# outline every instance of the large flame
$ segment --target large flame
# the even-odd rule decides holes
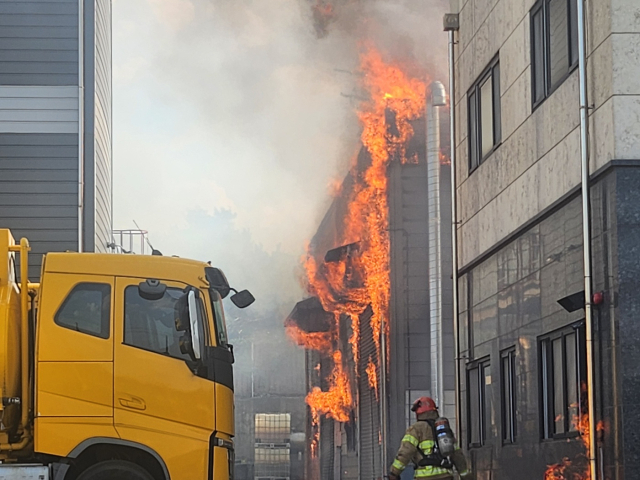
[[[340,257],[331,261],[318,261],[325,252],[316,252],[309,246],[304,263],[308,293],[318,298],[325,311],[332,313],[336,319],[336,328],[327,334],[337,337],[340,330],[337,326],[341,319],[351,318],[352,335],[346,339],[352,351],[355,364],[352,375],[357,375],[357,366],[361,359],[358,350],[358,342],[360,335],[360,318],[367,308],[371,309],[371,324],[376,351],[375,358],[366,358],[368,379],[378,395],[379,382],[375,365],[381,365],[381,337],[389,334],[390,263],[388,189],[387,166],[393,161],[404,163],[415,162],[417,158],[407,158],[406,147],[414,134],[411,122],[423,116],[425,107],[426,84],[423,80],[409,76],[401,66],[385,63],[380,52],[368,46],[361,56],[362,86],[368,93],[369,100],[363,103],[358,114],[362,127],[361,143],[370,156],[370,163],[363,171],[354,169],[352,173],[353,185],[346,191],[338,190],[347,204],[347,212],[337,239],[339,245],[350,246]],[[323,414],[342,422],[348,421],[354,404],[348,374],[342,364],[342,352],[337,350],[333,353],[334,367],[329,379],[329,390],[324,392],[316,386],[306,398],[313,415]],[[289,332],[299,345],[326,353],[326,344],[340,348],[340,338],[327,342],[325,338],[299,338],[305,333],[291,328]],[[327,6],[328,2],[318,1],[317,6]]]
[[[331,352],[332,348],[332,336],[330,332],[305,332],[298,327],[293,321],[287,321],[285,324],[285,332],[296,344],[306,349],[315,350],[322,352]]]

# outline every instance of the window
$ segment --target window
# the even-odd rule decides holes
[[[469,162],[470,170],[474,169],[501,143],[501,118],[500,95],[500,69],[498,60],[496,57],[468,93],[469,133]]]
[[[501,353],[501,396],[502,418],[502,437],[503,443],[514,443],[516,438],[516,399],[515,348],[511,348]]]
[[[175,305],[177,301],[185,292],[181,289],[168,287],[162,299],[156,300],[146,300],[139,295],[137,286],[128,286],[125,291],[125,321],[124,344],[153,352],[185,360],[190,360],[189,355],[181,353],[179,344],[180,338],[185,332],[177,331],[175,325]],[[200,304],[197,309],[199,317],[203,315],[204,310]],[[198,325],[203,326],[203,318],[199,318]],[[196,301],[201,304],[200,297]]]
[[[540,103],[552,93],[567,77],[578,62],[577,8],[575,0],[539,0],[531,11],[532,70],[533,98],[534,107]]]
[[[586,382],[586,343],[584,333],[584,324],[578,324],[556,332],[540,340],[542,408],[542,431],[544,439],[559,438],[564,438],[578,434],[578,424],[583,399],[582,389]]]
[[[111,288],[109,284],[87,283],[80,283],[73,288],[66,298],[54,317],[54,321],[57,325],[101,338],[106,339],[110,337],[110,320]]]
[[[491,372],[489,359],[478,362],[468,369],[468,398],[469,400],[468,411],[470,447],[481,446],[485,444],[487,439],[489,428],[493,423],[492,418]]]
[[[211,288],[209,292],[212,305],[212,309],[214,316],[217,339],[217,346],[226,346],[228,343],[228,339],[222,301],[219,292]]]

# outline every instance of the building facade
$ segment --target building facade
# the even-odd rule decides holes
[[[29,276],[38,277],[40,267],[40,255],[50,251],[107,251],[107,244],[111,242],[112,219],[111,58],[111,0],[47,0],[21,1],[0,0],[0,226],[11,228],[16,237],[26,236],[30,239],[34,258]]]
[[[585,474],[588,465],[587,352],[584,304],[579,75],[577,2],[573,0],[452,0],[451,10],[459,15],[459,29],[454,34],[456,171],[459,309],[458,326],[461,441],[468,450],[476,478],[509,479],[543,479],[546,471],[557,472],[559,479]],[[640,8],[636,0],[586,0],[586,76],[588,100],[588,148],[591,177],[591,236],[594,292],[603,292],[603,302],[593,309],[594,382],[597,466],[598,479],[636,478],[640,447],[636,441],[640,414],[638,395],[640,328],[635,320],[640,303],[636,294],[640,265],[636,255],[640,232]],[[578,307],[570,308],[565,300],[574,300]]]

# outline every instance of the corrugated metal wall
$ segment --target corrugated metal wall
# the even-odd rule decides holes
[[[110,0],[96,0],[97,10],[94,17],[94,0],[0,0],[0,226],[12,229],[16,237],[28,236],[34,251],[29,276],[36,279],[40,271],[41,254],[50,251],[79,250],[79,177],[80,153],[84,155],[85,186],[84,201],[91,204],[83,219],[87,250],[105,251],[111,228],[111,65]],[[92,69],[84,79],[88,87],[82,99],[79,79],[80,63],[80,23],[85,26],[84,67]],[[93,112],[83,129],[91,136],[83,153],[80,147],[82,100]],[[81,23],[79,16],[82,1],[85,18]],[[96,148],[93,139],[94,122],[96,130]]]
[[[111,129],[112,124],[111,43],[111,0],[85,0],[85,7],[85,129],[84,145],[85,149],[85,188],[86,202],[84,215],[85,221],[85,250],[89,251],[106,252],[107,244],[111,242],[112,220],[112,171],[111,167],[112,145]]]

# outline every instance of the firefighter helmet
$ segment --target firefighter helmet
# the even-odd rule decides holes
[[[415,415],[420,415],[420,414],[432,411],[437,411],[437,407],[435,401],[429,397],[424,396],[417,399],[413,404],[411,410],[417,414]]]

